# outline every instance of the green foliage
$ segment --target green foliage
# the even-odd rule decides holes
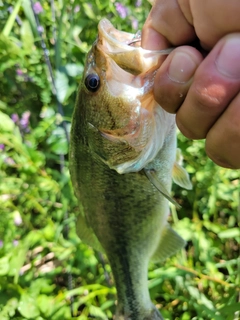
[[[131,0],[122,1],[128,10],[126,18],[119,17],[115,1],[54,1],[54,9],[49,1],[41,1],[42,11],[38,15],[42,28],[42,33],[54,71],[54,76],[57,92],[55,96],[41,46],[41,41],[29,0],[6,1],[0,3],[0,72],[2,76],[0,83],[0,320],[19,319],[54,320],[71,319],[71,301],[75,319],[112,319],[116,296],[110,268],[105,257],[95,252],[80,241],[76,235],[75,218],[78,209],[70,182],[67,161],[68,145],[57,106],[56,100],[62,102],[68,129],[86,52],[96,38],[97,24],[102,17],[108,17],[117,28],[133,32],[142,27],[150,8],[149,3],[145,2],[138,6]],[[238,300],[239,294],[239,171],[223,169],[214,165],[206,156],[204,150],[204,141],[190,141],[179,134],[179,146],[183,153],[186,167],[191,176],[193,187],[192,191],[183,190],[174,185],[173,189],[175,197],[182,207],[178,212],[173,206],[169,222],[174,222],[175,229],[189,242],[185,250],[162,265],[151,265],[149,272],[149,286],[152,299],[160,309],[166,320],[212,319],[217,320],[238,319],[240,307]],[[69,285],[70,273],[73,279],[72,289]]]

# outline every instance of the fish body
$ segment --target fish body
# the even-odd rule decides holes
[[[175,116],[166,112],[154,101],[152,89],[155,73],[167,52],[151,51],[130,45],[135,35],[116,30],[107,19],[99,22],[98,37],[88,54],[82,81],[80,85],[72,122],[70,152],[70,172],[75,193],[79,201],[80,213],[77,224],[77,231],[80,238],[94,248],[105,252],[111,266],[117,290],[117,302],[116,319],[133,320],[164,319],[151,301],[148,288],[148,266],[150,259],[160,262],[184,246],[184,240],[173,231],[167,223],[172,178],[176,153],[176,139]],[[177,164],[178,173],[175,179],[178,183],[186,186],[190,184],[186,172]]]

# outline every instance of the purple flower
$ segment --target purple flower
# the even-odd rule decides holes
[[[35,13],[36,15],[37,13],[37,15],[43,12],[43,9],[40,2],[38,1],[33,5],[33,9]]]
[[[74,9],[74,13],[78,13],[80,10],[80,5],[76,5]]]
[[[30,131],[29,126],[30,111],[27,111],[23,113],[21,118],[20,121],[20,125],[21,129],[25,132],[29,132]]]
[[[13,240],[13,245],[16,246],[18,245],[19,241],[17,240]]]
[[[16,71],[16,74],[19,76],[23,76],[24,74],[24,73],[19,67]]]
[[[5,147],[5,145],[0,143],[0,150],[3,151]]]
[[[37,29],[39,33],[43,33],[44,31],[44,30],[43,26],[39,25],[37,28]]]
[[[29,123],[29,119],[31,114],[30,111],[25,111],[20,119],[19,118],[18,114],[15,113],[11,115],[11,118],[13,121],[19,128],[22,134],[30,132]]]
[[[118,2],[116,2],[115,5],[116,10],[121,18],[123,19],[127,17],[127,12],[128,14],[127,8],[122,4]]]
[[[17,76],[18,76],[23,80],[27,82],[28,81],[32,81],[32,78],[27,75],[28,74],[21,69],[19,68],[15,70],[17,71],[16,72]],[[41,26],[40,26],[36,29],[38,29],[38,31],[42,33],[44,30],[45,29]]]
[[[11,166],[15,165],[15,161],[10,157],[8,157],[4,159],[4,161],[7,165]]]
[[[140,7],[142,4],[142,0],[136,0],[135,5],[135,7]]]
[[[15,113],[11,115],[11,119],[12,119],[14,123],[18,123],[19,122],[19,118],[18,114]]]
[[[0,240],[0,248],[3,247],[3,242],[4,241]]]
[[[136,30],[138,29],[138,20],[134,18],[133,20],[132,18],[132,28]]]
[[[14,223],[17,227],[18,226],[22,224],[22,219],[20,213],[16,211],[14,215]]]

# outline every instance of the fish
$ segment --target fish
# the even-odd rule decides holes
[[[155,51],[147,50],[140,47],[140,37],[128,32],[118,30],[105,18],[98,23],[98,35],[87,56],[82,79],[80,83],[72,119],[69,158],[69,166],[72,183],[79,205],[79,213],[76,226],[78,235],[82,241],[97,250],[105,253],[110,264],[117,292],[116,320],[150,320],[164,319],[151,300],[148,288],[148,265],[150,261],[163,261],[185,246],[185,242],[170,226],[167,221],[169,214],[169,201],[178,205],[171,195],[172,180],[183,187],[191,190],[191,184],[188,174],[176,157],[180,158],[177,151],[175,115],[167,113],[154,99],[153,90],[154,76],[170,50]]]

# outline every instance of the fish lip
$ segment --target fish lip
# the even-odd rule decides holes
[[[99,23],[98,28],[98,38],[96,44],[96,46],[101,53],[112,60],[122,69],[133,75],[136,75],[145,73],[152,69],[156,69],[160,66],[164,59],[163,57],[169,54],[173,49],[159,50],[150,50],[144,49],[140,46],[135,46],[131,45],[136,37],[136,34],[130,33],[124,31],[118,30],[112,25],[110,21],[106,19],[102,19]]]
[[[133,39],[135,35],[132,33],[125,32],[120,30],[118,30],[112,25],[110,21],[106,19],[102,19],[99,23],[98,28],[99,37],[100,39],[104,38],[106,40],[107,44],[109,44],[115,48],[117,49],[121,48],[123,52],[124,51],[132,51],[140,48],[138,47],[139,48],[129,46],[129,44]]]
[[[170,53],[173,49],[174,48],[171,48],[163,50],[153,50],[143,49],[140,45],[138,46],[131,46],[132,42],[136,42],[135,38],[136,34],[131,33],[123,31],[116,29],[108,19],[104,18],[99,22],[98,27],[98,38],[100,39],[104,38],[108,44],[112,45],[113,47],[117,49],[121,48],[122,50],[120,51],[141,51],[145,53],[145,54],[149,53],[153,53],[162,55],[166,55]],[[138,41],[141,40],[140,38],[136,40]],[[139,32],[138,30],[137,35]]]

